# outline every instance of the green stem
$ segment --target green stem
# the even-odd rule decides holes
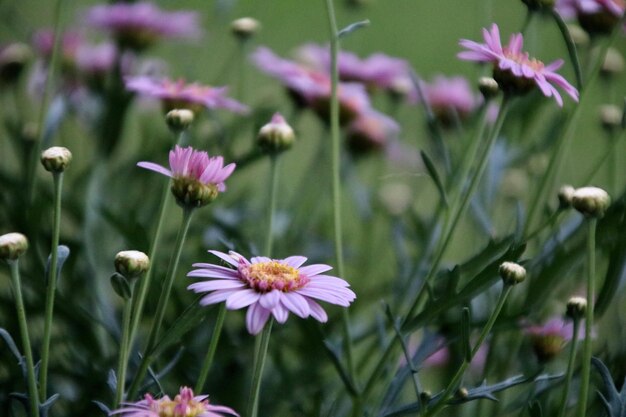
[[[626,14],[625,14],[613,31],[609,40],[604,44],[601,52],[598,57],[596,62],[587,79],[588,80],[581,92],[579,102],[571,113],[566,121],[566,126],[563,132],[557,140],[547,168],[545,173],[541,178],[539,186],[533,196],[529,205],[529,212],[526,221],[523,235],[527,235],[533,224],[533,220],[543,207],[544,201],[547,194],[553,190],[555,182],[559,175],[564,160],[568,154],[570,145],[576,129],[577,121],[581,113],[583,103],[589,95],[590,88],[596,79],[609,47],[613,44],[622,28]]]
[[[47,382],[49,359],[49,352],[51,336],[56,285],[57,281],[58,257],[58,251],[60,230],[61,210],[61,202],[63,179],[63,172],[53,173],[54,194],[53,223],[51,250],[51,260],[47,278],[47,285],[45,311],[44,334],[42,343],[41,364],[39,372],[39,383],[40,395],[39,399],[42,403],[46,401],[47,397]]]
[[[140,366],[134,378],[127,397],[132,399],[137,392],[141,383],[144,378],[152,359],[150,352],[155,346],[164,317],[167,305],[177,270],[180,258],[193,213],[193,208],[183,208],[183,217],[175,245],[174,252],[170,262],[157,307],[154,320],[149,335],[148,340]]]
[[[54,35],[52,51],[44,85],[44,89],[38,116],[36,130],[36,139],[31,149],[31,154],[26,175],[27,183],[26,195],[28,204],[33,202],[36,179],[36,170],[41,151],[43,139],[45,118],[52,87],[52,82],[59,57],[59,49],[62,48],[62,29],[60,21],[63,0],[57,0],[54,9],[53,15]]]
[[[260,337],[260,342],[255,350],[254,367],[251,384],[250,397],[249,397],[247,417],[257,417],[258,413],[258,403],[262,377],[268,350],[270,336],[273,322],[273,318],[270,318],[268,322],[265,326]]]
[[[278,189],[280,158],[279,154],[272,153],[270,156],[270,185],[269,189],[270,201],[268,213],[268,227],[264,255],[270,257],[272,256],[273,248],[273,239],[274,219],[276,210]]]
[[[491,330],[502,309],[507,298],[513,286],[505,284],[500,295],[498,302],[488,321],[482,331],[475,346],[471,351],[469,360],[464,359],[456,374],[446,388],[435,405],[426,412],[425,417],[433,417],[446,406],[446,403],[458,387],[466,370],[471,363],[471,361],[477,352]]]
[[[123,324],[122,327],[122,331],[120,341],[120,350],[117,371],[117,384],[115,398],[113,406],[114,408],[119,407],[124,399],[124,394],[128,359],[130,347],[129,344],[129,340],[131,324],[132,304],[132,296],[134,284],[134,279],[130,282],[131,288],[131,299],[125,301],[122,319]]]
[[[31,417],[39,417],[39,406],[37,384],[34,368],[34,364],[32,352],[28,330],[26,314],[22,294],[18,260],[8,262],[10,267],[11,275],[11,281],[16,304],[17,316],[23,348],[24,355],[26,359],[28,394],[30,413]]]
[[[330,112],[330,127],[332,142],[332,187],[335,253],[336,258],[338,275],[345,279],[343,256],[343,241],[341,211],[341,200],[340,159],[341,152],[340,139],[338,85],[339,81],[338,62],[339,42],[337,24],[332,0],[325,0],[330,35],[331,57],[331,89]],[[346,355],[348,371],[354,383],[354,364],[352,350],[352,342],[348,309],[342,309],[343,347]]]
[[[568,363],[560,408],[559,411],[558,417],[564,417],[567,406],[567,402],[569,395],[569,391],[573,374],[574,365],[576,356],[576,351],[579,332],[580,323],[580,319],[577,317],[573,319],[573,332]]]
[[[226,310],[225,303],[222,303],[219,308],[215,325],[205,359],[204,359],[202,368],[194,389],[194,392],[199,393],[203,392],[204,386],[209,372],[212,365],[216,350],[219,340],[226,314]]]
[[[581,376],[581,385],[579,397],[579,405],[577,415],[579,417],[584,417],[586,412],[587,399],[588,395],[590,378],[590,370],[592,351],[592,331],[594,316],[595,282],[595,240],[597,221],[596,217],[588,220],[588,230],[587,249],[588,253],[587,282],[587,303],[585,321],[585,338],[583,344],[583,350]]]
[[[510,98],[505,95],[498,116],[486,143],[484,144],[482,153],[479,157],[479,164],[471,177],[467,191],[463,194],[457,207],[450,210],[451,215],[450,220],[445,222],[441,240],[429,272],[419,292],[409,310],[408,314],[406,315],[407,319],[413,315],[418,307],[421,296],[426,287],[426,283],[430,282],[436,274],[442,259],[456,229],[457,224],[465,212],[485,170],[488,164],[489,156],[501,129],[506,116],[510,107]]]

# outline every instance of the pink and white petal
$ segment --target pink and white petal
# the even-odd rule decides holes
[[[216,291],[205,296],[201,299],[199,303],[201,306],[205,306],[213,304],[219,303],[227,299],[232,294],[241,291],[239,290],[224,290],[222,291]]]
[[[249,261],[253,264],[260,263],[269,262],[273,261],[269,258],[267,257],[260,256],[256,257],[252,257]]]
[[[246,325],[247,329],[250,334],[255,335],[259,333],[262,329],[267,321],[270,315],[270,311],[265,309],[257,303],[250,305],[247,311],[246,316]]]
[[[289,314],[289,311],[282,304],[278,304],[271,310],[272,314],[278,322],[282,324],[285,323],[288,318]]]
[[[232,173],[236,167],[236,163],[232,163],[222,168],[216,175],[214,179],[216,182],[220,183],[227,179]]]
[[[329,303],[338,305],[346,307],[351,303],[344,297],[339,296],[335,293],[328,291],[320,289],[310,288],[309,287],[298,290],[298,293],[304,296],[321,300]]]
[[[282,305],[290,311],[302,318],[308,317],[310,313],[309,305],[305,297],[295,292],[289,292],[282,295],[281,301]]]
[[[232,280],[228,280],[216,279],[217,280],[203,281],[197,282],[189,285],[187,289],[191,290],[197,293],[202,292],[209,292],[218,290],[231,289],[242,288],[246,286],[244,282]]]
[[[557,70],[561,68],[564,63],[564,60],[562,59],[558,59],[549,64],[544,67],[544,71],[552,72]]]
[[[226,406],[220,405],[216,405],[209,404],[207,407],[208,411],[212,413],[225,413],[233,415],[239,417],[239,414],[237,413],[232,409]],[[222,417],[221,415],[218,417]]]
[[[307,261],[307,258],[302,256],[293,256],[283,259],[283,263],[293,267],[298,268]]]
[[[215,163],[217,162],[211,161],[213,162],[209,163],[201,174],[198,179],[201,183],[206,184],[215,182],[214,178],[220,168],[219,164]]]
[[[306,299],[306,300],[309,305],[310,311],[310,315],[314,318],[320,322],[324,323],[328,321],[328,317],[327,314],[321,306],[316,302],[310,299]]]
[[[299,269],[300,274],[304,275],[308,277],[312,277],[322,273],[333,269],[331,266],[323,264],[313,264],[315,265],[310,265],[303,267]]]
[[[238,259],[241,258],[246,259],[242,256],[235,252],[231,252],[228,254],[219,251],[213,250],[209,250],[208,252],[214,255],[228,263],[236,267],[239,265]],[[233,256],[233,255],[237,255],[238,257],[236,260]]]
[[[265,308],[271,310],[277,306],[280,301],[282,292],[276,289],[267,293],[261,294],[259,298],[259,304]]]
[[[199,269],[190,271],[186,276],[190,277],[219,278],[233,280],[239,280],[239,277],[236,271],[221,271],[213,269],[207,268]]]
[[[340,278],[332,276],[324,275],[319,275],[311,277],[311,283],[323,283],[328,286],[344,288],[350,286],[348,282]]]
[[[226,305],[227,309],[231,310],[235,310],[243,308],[257,302],[259,299],[260,294],[255,291],[251,289],[247,289],[243,290],[240,290],[230,295],[226,301]]]
[[[150,162],[138,162],[137,166],[165,175],[169,177],[172,177],[172,172],[169,170],[165,168],[160,165]]]

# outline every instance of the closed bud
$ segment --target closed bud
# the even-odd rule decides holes
[[[600,188],[596,187],[583,187],[575,190],[572,199],[572,206],[586,217],[593,218],[599,218],[603,217],[606,210],[610,204],[610,198],[607,192]]]
[[[455,396],[456,398],[461,400],[465,400],[469,397],[469,393],[467,388],[463,387],[461,387],[456,391]]]
[[[172,180],[171,190],[177,202],[181,207],[190,208],[197,208],[202,207],[212,202],[219,195],[217,186],[213,184],[204,184],[194,178],[188,177],[177,177]]]
[[[275,113],[269,123],[261,127],[258,134],[257,141],[259,145],[264,151],[273,152],[280,152],[289,149],[295,141],[295,134],[291,126],[288,124],[280,113]]]
[[[0,236],[0,260],[9,261],[13,261],[18,259],[21,255],[25,253],[28,248],[28,242],[27,238],[23,234],[17,233],[8,233]]]
[[[575,189],[572,185],[565,185],[560,188],[558,193],[559,207],[562,210],[570,208],[572,205],[572,200]]]
[[[28,45],[21,43],[12,43],[0,50],[0,82],[8,84],[15,83],[19,78],[28,62],[32,57],[32,51]]]
[[[173,109],[168,112],[165,117],[168,127],[175,133],[179,133],[185,130],[193,123],[194,119],[194,114],[191,110],[185,109]]]
[[[574,24],[568,24],[567,27],[570,35],[574,44],[578,47],[582,47],[588,45],[590,41],[590,38],[587,32],[579,26]]]
[[[428,390],[423,390],[425,391],[420,392],[420,398],[422,402],[427,403],[432,399],[432,392]]]
[[[612,76],[617,75],[623,72],[625,63],[624,62],[624,58],[618,50],[614,48],[609,48],[606,53],[604,60],[601,67],[601,74],[608,77]]]
[[[478,86],[479,90],[485,99],[487,100],[496,96],[499,92],[499,86],[497,82],[494,78],[490,77],[480,77],[478,81]]]
[[[600,121],[603,128],[609,133],[613,132],[620,129],[622,125],[622,119],[624,116],[623,111],[619,106],[613,105],[608,104],[600,106]]]
[[[51,147],[42,152],[41,157],[41,162],[44,168],[48,171],[54,173],[59,173],[64,171],[70,163],[72,159],[72,154],[67,148],[63,147]]]
[[[141,251],[131,250],[118,252],[114,260],[115,268],[118,273],[129,279],[139,276],[148,270],[150,265],[150,261],[147,255]]]
[[[237,37],[242,40],[246,40],[255,35],[259,31],[260,27],[259,21],[253,18],[249,17],[244,17],[234,20],[231,24],[231,30],[233,34]]]
[[[587,305],[587,300],[582,297],[571,297],[567,303],[566,310],[566,314],[568,318],[575,319],[579,319],[584,317],[586,311]]]
[[[526,272],[525,268],[518,264],[513,262],[505,262],[500,265],[499,270],[499,274],[506,286],[507,285],[515,285],[524,281],[526,277]]]

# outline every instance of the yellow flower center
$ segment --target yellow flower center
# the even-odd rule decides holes
[[[205,412],[205,405],[201,402],[195,400],[183,401],[178,394],[174,400],[161,400],[159,406],[159,411],[158,413],[159,417],[195,417]]]
[[[297,268],[275,261],[269,261],[244,266],[240,270],[244,278],[252,288],[259,292],[268,292],[277,289],[281,291],[293,291],[301,288],[309,282],[308,278],[300,273]]]

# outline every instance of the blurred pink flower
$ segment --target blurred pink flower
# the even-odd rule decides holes
[[[375,110],[369,110],[363,112],[346,127],[346,137],[349,149],[356,154],[361,154],[385,148],[390,141],[397,138],[400,128],[397,122],[391,118]]]
[[[570,321],[566,321],[559,317],[552,318],[542,325],[533,325],[523,324],[523,331],[525,335],[529,336],[535,353],[538,359],[542,362],[546,362],[557,356],[561,351],[564,345],[573,338],[573,323]],[[578,340],[584,339],[585,335],[584,328],[579,330]],[[592,337],[596,335],[592,334]]]
[[[111,43],[105,42],[100,44],[94,45],[83,43],[79,45],[76,51],[76,65],[80,71],[89,74],[102,74],[107,72],[113,68],[117,57],[117,48]]]
[[[160,38],[199,38],[202,33],[200,27],[198,13],[191,11],[184,11],[170,12],[161,10],[154,4],[147,2],[138,2],[136,3],[118,3],[107,5],[97,5],[88,10],[85,17],[86,21],[90,26],[104,30],[110,33],[117,39],[121,46],[137,50],[145,49]]]
[[[196,83],[186,84],[184,80],[172,81],[166,78],[157,79],[145,76],[130,76],[125,78],[126,89],[153,98],[160,99],[166,112],[175,109],[185,108],[193,111],[197,113],[204,107],[208,109],[215,109],[220,108],[232,111],[238,113],[244,113],[249,110],[246,106],[233,99],[226,97],[227,87],[213,87],[201,85]]]
[[[59,52],[63,62],[65,64],[69,62],[72,63],[75,61],[76,54],[79,48],[84,42],[84,38],[81,32],[69,31],[62,34],[59,48]],[[41,55],[45,60],[49,60],[51,57],[54,45],[54,31],[50,29],[41,29],[34,33],[32,41],[35,51]]]
[[[555,72],[563,65],[564,61],[560,59],[546,65],[540,61],[529,57],[528,53],[522,51],[523,37],[521,33],[511,35],[508,45],[502,47],[498,25],[493,24],[490,30],[483,29],[483,36],[486,43],[478,43],[470,40],[462,39],[459,44],[468,50],[459,53],[458,57],[465,60],[490,63],[494,65],[494,77],[500,86],[505,92],[522,94],[531,90],[535,87],[539,88],[546,97],[554,97],[559,106],[564,105],[561,96],[555,87],[556,85],[561,88],[576,101],[578,101],[578,91],[561,76]]]
[[[469,116],[474,109],[478,106],[480,102],[476,94],[473,92],[469,83],[465,78],[460,76],[447,77],[438,74],[431,83],[423,83],[423,89],[425,98],[432,109],[437,119],[441,121],[443,125],[450,125],[454,122],[454,118],[457,116],[462,120]]]
[[[622,0],[574,0],[574,4],[578,13],[581,14],[592,14],[608,12],[618,18],[622,16],[626,7],[626,3]]]
[[[369,87],[377,87],[383,89],[393,89],[400,81],[409,79],[409,66],[406,61],[398,58],[391,57],[382,53],[376,53],[363,59],[359,58],[356,54],[344,51],[340,51],[338,59],[338,66],[339,76],[342,81],[353,81],[360,82]],[[323,46],[316,44],[310,43],[302,46],[296,52],[297,57],[307,65],[315,69],[328,73],[330,70],[330,52],[328,46]]]
[[[110,412],[109,416],[118,415],[124,417],[223,417],[224,414],[239,416],[236,412],[229,407],[210,404],[207,395],[194,396],[192,389],[187,387],[181,387],[179,392],[172,401],[168,395],[158,399],[153,398],[151,394],[145,394],[144,399],[134,403],[126,402],[118,409]]]
[[[260,70],[281,81],[293,97],[298,105],[311,107],[315,111],[323,118],[328,115],[331,89],[331,81],[326,72],[312,69],[298,63],[278,57],[269,48],[259,47],[252,55],[252,61]],[[370,107],[369,98],[364,86],[359,83],[340,83],[338,87],[338,93],[340,104],[340,119],[345,123],[351,120],[363,111]]]
[[[206,278],[187,287],[197,293],[209,293],[201,299],[200,304],[205,306],[225,301],[228,309],[234,310],[247,307],[246,324],[248,332],[254,335],[260,332],[271,315],[280,323],[284,323],[291,312],[302,318],[312,317],[321,322],[327,322],[327,314],[315,300],[320,300],[345,307],[349,306],[356,296],[347,282],[340,278],[321,274],[333,268],[327,265],[317,264],[302,267],[308,258],[301,256],[292,256],[282,260],[259,257],[254,257],[249,260],[235,252],[224,253],[213,250],[209,252],[236,268],[234,269],[209,263],[197,263],[193,265],[196,269],[187,274],[191,277]]]

